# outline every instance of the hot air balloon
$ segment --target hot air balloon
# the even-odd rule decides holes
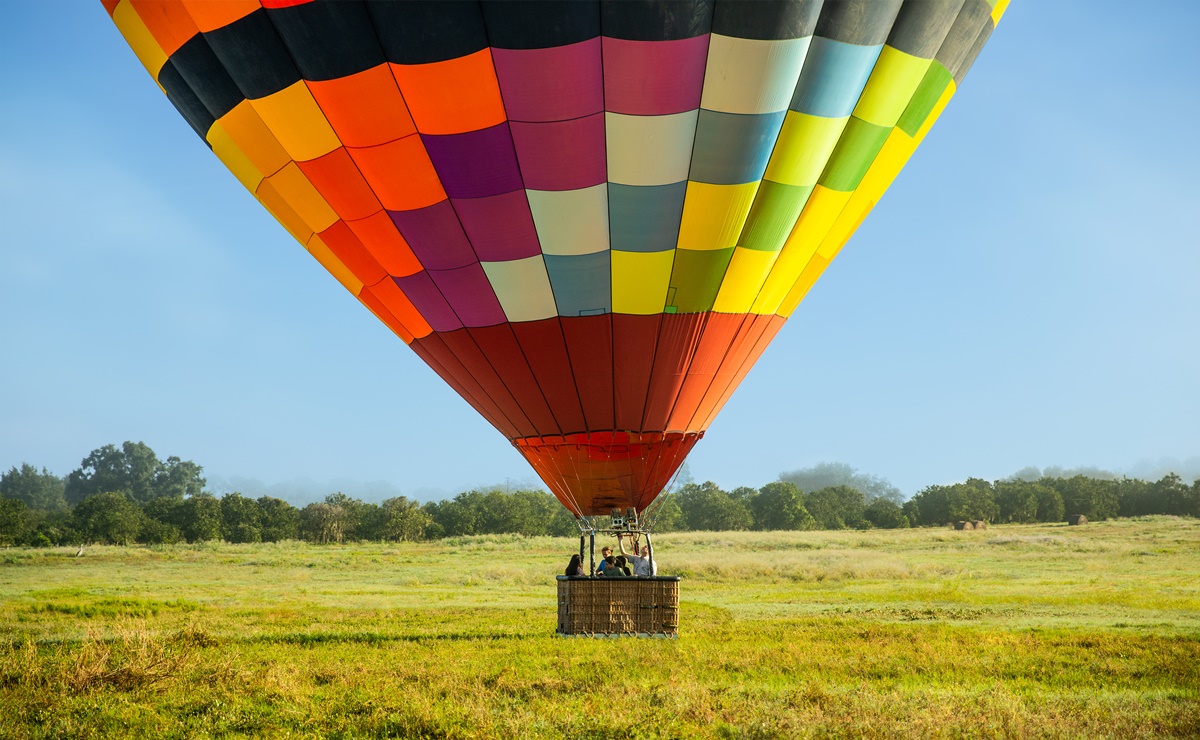
[[[333,276],[516,447],[563,504],[580,518],[620,511],[620,525],[633,530],[782,325],[901,169],[954,93],[1005,9],[1008,0],[633,0],[617,2],[364,2],[312,0],[102,0],[116,26],[173,105],[240,182]]]

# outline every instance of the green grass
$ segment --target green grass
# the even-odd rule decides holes
[[[679,640],[596,640],[555,638],[554,577],[578,543],[570,540],[494,536],[397,545],[209,545],[142,548],[22,549],[0,550],[0,737],[575,737],[579,738],[877,736],[1141,737],[1200,736],[1200,520],[1153,518],[1088,524],[1009,526],[976,532],[941,530],[791,533],[685,533],[655,538],[661,570],[684,575]]]

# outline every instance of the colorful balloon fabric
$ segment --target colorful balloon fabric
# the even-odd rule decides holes
[[[565,506],[578,515],[607,513],[613,507],[643,509],[660,493],[768,343],[898,173],[955,91],[999,19],[1008,0],[882,0],[534,2],[374,2],[278,0],[103,0],[117,28],[176,108],[232,173],[314,257],[521,452]]]

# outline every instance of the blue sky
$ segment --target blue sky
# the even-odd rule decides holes
[[[905,492],[974,475],[997,479],[1026,466],[1090,466],[1148,476],[1170,468],[1200,476],[1200,150],[1194,131],[1200,116],[1200,50],[1194,42],[1200,7],[1191,2],[1154,2],[1154,22],[1138,20],[1126,3],[1017,0],[925,144],[765,354],[688,461],[692,476],[727,485],[762,485],[783,471],[834,460],[889,479]],[[483,484],[536,480],[517,453],[303,251],[234,180],[156,89],[97,2],[0,3],[0,223],[0,469],[26,461],[64,475],[95,447],[131,439],[202,464],[216,487],[312,494],[337,489],[372,497],[400,492],[428,499]]]

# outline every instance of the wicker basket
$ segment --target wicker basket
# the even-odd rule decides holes
[[[679,576],[669,576],[615,578],[558,576],[558,634],[566,636],[587,636],[604,637],[613,636],[678,637],[679,593]]]

